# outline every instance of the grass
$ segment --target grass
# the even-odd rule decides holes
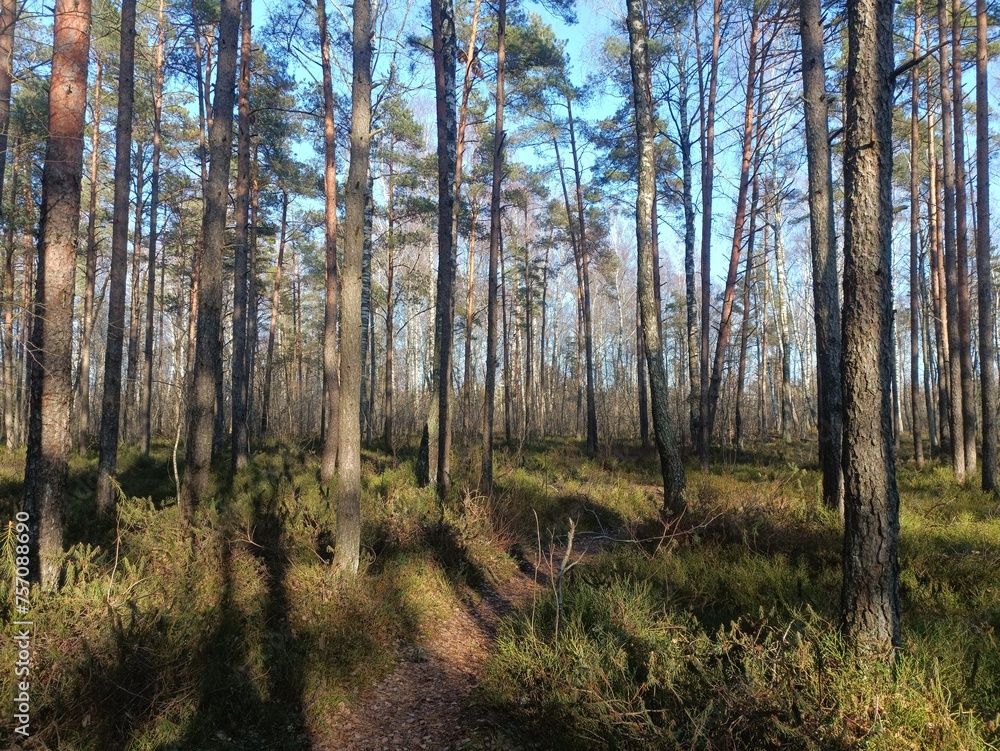
[[[969,485],[959,488],[946,468],[901,468],[903,645],[898,663],[889,670],[846,653],[838,635],[841,528],[838,520],[819,505],[818,475],[807,458],[785,448],[766,447],[707,476],[688,468],[691,507],[682,525],[687,531],[668,540],[615,546],[582,563],[568,575],[558,637],[553,597],[506,620],[480,688],[479,700],[495,719],[487,742],[503,748],[588,749],[906,749],[986,749],[1000,742],[1000,661],[997,640],[1000,618],[1000,521],[997,502]],[[638,485],[656,482],[649,466],[639,463],[625,473]]]
[[[946,467],[901,468],[903,648],[894,670],[859,661],[844,651],[838,636],[840,521],[820,506],[819,473],[807,444],[772,445],[729,459],[709,475],[689,468],[689,509],[680,534],[665,538],[657,515],[661,494],[656,454],[633,446],[610,447],[591,457],[576,443],[544,441],[497,453],[495,497],[484,499],[474,493],[477,456],[456,450],[452,498],[440,506],[432,490],[417,488],[412,453],[363,452],[362,572],[354,582],[337,581],[331,569],[336,505],[318,484],[318,459],[312,451],[276,444],[264,447],[235,478],[217,472],[213,495],[188,531],[180,523],[169,466],[172,446],[158,443],[149,458],[124,448],[119,462],[122,496],[116,518],[100,520],[93,507],[96,456],[73,457],[66,508],[66,578],[61,593],[37,595],[32,694],[33,737],[43,746],[88,750],[304,749],[336,719],[337,709],[409,657],[473,588],[497,587],[535,552],[537,536],[560,538],[575,519],[578,551],[594,537],[613,530],[634,540],[605,547],[567,574],[561,611],[549,593],[504,619],[477,693],[477,711],[487,720],[476,741],[482,748],[525,749],[987,749],[1000,744],[1000,583],[1000,518],[997,503],[969,485],[957,487]],[[10,519],[20,502],[23,453],[0,452],[0,511]],[[8,637],[0,646],[0,664],[14,664],[14,644]],[[9,633],[13,617],[5,590],[0,620]],[[0,692],[13,691],[10,671],[0,674]]]

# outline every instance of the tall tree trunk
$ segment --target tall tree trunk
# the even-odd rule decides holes
[[[747,78],[742,144],[742,158],[734,230],[729,269],[724,294],[718,335],[709,388],[709,401],[707,417],[707,440],[711,440],[715,419],[732,320],[732,313],[742,244],[753,142],[754,94],[757,76],[759,25],[757,11],[752,12],[749,48],[749,66]]]
[[[386,450],[393,452],[393,404],[394,388],[393,357],[394,353],[395,273],[396,221],[394,199],[395,180],[394,169],[394,144],[390,133],[389,138],[390,153],[388,163],[386,213],[387,224],[386,241],[387,250],[386,273],[386,355],[384,387],[385,416],[383,434],[383,440]]]
[[[237,171],[235,194],[235,227],[233,320],[233,347],[231,372],[232,386],[232,428],[231,467],[234,472],[244,467],[249,459],[249,418],[247,410],[249,394],[246,370],[246,354],[248,349],[247,322],[248,294],[248,256],[250,172],[250,100],[252,44],[252,2],[244,1],[241,14],[241,43],[238,84]]]
[[[956,253],[956,233],[955,220],[956,182],[952,127],[953,123],[950,50],[947,41],[947,0],[938,0],[938,16],[940,68],[941,108],[944,185],[944,252],[946,308],[948,319],[949,375],[949,411],[952,457],[956,480],[963,483],[966,475],[965,432],[963,417],[963,393],[961,389],[961,345],[959,328],[958,293],[958,265]]]
[[[274,286],[272,293],[271,308],[265,366],[261,412],[261,434],[266,436],[268,430],[273,369],[273,357],[280,312],[280,294],[287,227],[288,195],[287,190],[282,189],[281,216],[275,272]]]
[[[697,32],[697,11],[695,17],[699,75],[702,167],[701,178],[702,200],[701,271],[701,324],[699,353],[700,363],[699,434],[698,438],[700,462],[703,470],[707,470],[709,461],[710,429],[708,416],[710,411],[709,376],[711,309],[711,256],[712,204],[715,166],[714,162],[715,114],[717,96],[719,52],[721,37],[721,0],[713,0],[713,25],[708,90],[706,98],[701,62],[700,43]]]
[[[845,139],[845,242],[843,344],[845,526],[842,603],[844,636],[858,650],[888,659],[900,641],[899,565],[897,555],[899,497],[896,485],[891,417],[890,386],[893,341],[892,288],[892,97],[893,87],[892,0],[859,0],[848,5],[848,66]]]
[[[362,335],[362,259],[365,241],[365,215],[369,189],[372,71],[371,20],[371,4],[369,0],[354,0],[352,54],[353,60],[350,164],[345,197],[345,249],[343,270],[340,385],[342,390],[339,406],[340,435],[337,522],[334,568],[349,577],[356,573],[359,561],[361,525],[360,512],[361,488],[360,435]],[[445,223],[450,229],[450,210]]]
[[[510,445],[512,441],[512,427],[511,423],[512,403],[512,397],[514,386],[510,368],[511,358],[510,337],[512,336],[513,318],[513,313],[508,311],[507,296],[507,282],[505,255],[505,237],[501,228],[500,241],[500,286],[501,308],[501,321],[503,332],[503,370],[504,392],[504,431],[506,444]]]
[[[98,200],[98,176],[100,148],[101,94],[103,77],[101,55],[96,55],[94,95],[91,109],[92,115],[89,210],[85,270],[85,284],[78,382],[75,402],[77,418],[75,437],[77,449],[82,451],[91,438],[90,418],[91,396],[90,369],[94,319],[94,292],[96,280],[98,250],[96,236]]]
[[[977,422],[973,382],[971,305],[968,272],[967,196],[966,185],[964,103],[962,60],[962,0],[952,0],[952,78],[953,92],[955,189],[956,235],[956,266],[958,327],[959,339],[959,366],[962,401],[962,420],[964,435],[965,473],[970,475],[975,473],[977,462],[977,447],[976,442]]]
[[[72,319],[82,175],[83,140],[89,55],[91,6],[89,0],[57,0],[54,11],[52,72],[49,93],[48,137],[42,179],[42,199],[39,232],[36,298],[29,350],[30,413],[24,489],[24,510],[29,516],[29,576],[46,588],[58,587],[62,549],[63,502],[68,472],[72,391]]]
[[[114,176],[114,195],[108,323],[106,344],[96,501],[99,512],[108,513],[115,508],[115,495],[112,478],[116,471],[120,424],[122,362],[126,285],[126,275],[133,118],[136,5],[135,0],[125,0],[122,7],[122,25],[118,87],[118,109],[116,125],[116,148]]]
[[[649,408],[647,396],[647,388],[648,378],[646,368],[646,359],[641,311],[641,303],[637,293],[636,304],[636,361],[638,408],[640,441],[643,447],[649,447]]]
[[[924,397],[931,457],[936,457],[939,447],[933,392],[934,390],[933,375],[936,369],[929,321],[934,317],[928,297],[927,286],[924,268],[924,255],[921,254],[918,272],[921,312],[924,324],[921,330],[922,343],[923,347],[922,356],[924,391]]]
[[[370,435],[372,414],[369,408],[369,398],[374,388],[374,379],[369,377],[369,369],[374,369],[374,356],[369,361],[369,347],[372,329],[371,322],[371,249],[372,227],[374,215],[374,206],[372,197],[373,189],[370,183],[367,192],[364,214],[364,241],[362,257],[361,336],[362,349],[361,364],[361,422],[365,435],[365,440],[370,442]]]
[[[135,437],[138,398],[138,346],[141,323],[141,265],[142,217],[145,168],[144,153],[144,144],[137,144],[135,163],[136,188],[135,193],[135,213],[133,217],[131,268],[131,286],[126,364],[126,374],[124,386],[124,429],[126,440],[132,442]]]
[[[685,475],[669,415],[666,373],[660,336],[656,321],[659,316],[653,288],[652,220],[655,177],[655,156],[653,138],[652,106],[646,86],[647,72],[649,68],[646,25],[642,13],[641,0],[627,0],[633,98],[639,159],[638,190],[636,206],[638,292],[653,405],[653,423],[664,486],[663,514],[676,520],[685,510]]]
[[[506,0],[498,0],[497,19],[497,42],[498,46],[493,159],[490,216],[486,353],[482,467],[479,483],[479,493],[487,497],[493,496],[493,446],[497,357],[497,319],[498,287],[497,280],[500,250],[501,205],[505,139],[506,135],[504,130],[505,80]]]
[[[219,345],[221,326],[223,288],[222,269],[232,145],[233,107],[235,95],[237,51],[240,17],[240,0],[222,0],[218,34],[219,42],[213,115],[209,136],[209,166],[202,231],[203,243],[198,294],[198,310],[193,381],[188,411],[188,434],[185,469],[180,501],[185,520],[192,521],[195,510],[207,487],[211,462],[216,399],[216,375],[222,355]]]
[[[918,106],[919,94],[919,75],[918,66],[914,65],[911,75],[910,191],[910,363],[912,430],[915,462],[919,470],[923,465],[923,448],[919,420],[919,313],[920,302],[919,251],[920,218],[918,210],[919,190],[919,157],[920,143]],[[914,11],[914,34],[912,56],[915,61],[920,55],[921,21],[921,9],[920,0],[915,0]]]
[[[3,330],[3,361],[5,406],[4,413],[4,433],[5,443],[8,449],[13,449],[17,441],[19,406],[21,402],[18,380],[20,369],[14,339],[14,266],[15,246],[13,222],[8,221],[6,228],[6,250],[4,258],[3,281],[2,293],[5,300]],[[16,208],[16,199],[20,174],[20,138],[16,138],[14,143],[13,152],[12,188],[9,192],[10,217]],[[27,266],[22,275],[28,276]]]
[[[146,317],[142,400],[140,414],[142,437],[141,447],[143,454],[149,456],[152,430],[151,411],[153,384],[153,323],[156,273],[155,273],[159,192],[159,168],[160,162],[164,51],[164,0],[159,1],[153,100],[152,168],[151,181],[149,249],[148,257]]]
[[[736,395],[735,400],[735,441],[738,451],[744,450],[744,436],[742,408],[746,365],[746,355],[748,346],[751,297],[751,292],[753,285],[753,258],[756,235],[756,222],[759,204],[759,178],[760,154],[758,149],[754,163],[754,171],[750,202],[750,213],[747,244],[747,252],[744,279],[743,310],[741,326]],[[757,137],[759,141],[763,122],[758,118],[757,127]]]
[[[582,184],[582,178],[576,141],[571,98],[567,89],[566,100],[571,149],[571,155],[573,160],[578,218],[580,262],[582,271],[583,287],[583,309],[584,343],[586,359],[587,447],[590,452],[596,452],[598,447],[593,331],[590,273],[590,249],[587,239]],[[654,320],[659,321],[658,312]]]
[[[828,508],[843,508],[843,484],[841,464],[842,422],[842,390],[840,370],[841,350],[841,318],[837,271],[836,235],[834,223],[831,154],[828,130],[828,108],[824,56],[824,32],[820,0],[802,0],[800,7],[800,25],[803,59],[803,93],[808,174],[808,193],[810,224],[810,244],[816,341],[819,459],[823,477],[823,500]]]
[[[437,130],[439,195],[437,316],[439,320],[440,341],[436,338],[435,343],[440,358],[436,364],[438,388],[438,447],[437,488],[439,497],[443,500],[449,484],[451,431],[450,400],[451,385],[455,263],[454,256],[454,240],[450,223],[454,210],[455,194],[457,134],[455,96],[456,66],[456,39],[453,0],[432,0],[432,23],[435,51],[435,86],[437,94]]]
[[[9,226],[11,217],[5,215],[3,203],[9,131],[11,91],[13,66],[14,27],[16,19],[16,0],[4,0],[0,5],[0,218],[6,219]],[[3,332],[3,369],[0,373],[0,386],[3,390],[3,427],[6,441],[10,441],[10,431],[8,427],[13,410],[13,369],[11,359],[13,352],[12,342],[13,326],[13,236],[7,241],[2,291],[4,302],[5,326]],[[82,387],[83,371],[81,366],[81,376],[78,381]],[[86,374],[89,386],[89,368]]]
[[[470,226],[467,263],[467,283],[465,324],[466,328],[464,360],[463,394],[464,398],[464,431],[467,437],[472,434],[473,392],[472,339],[473,341],[475,276],[475,256],[476,250],[478,214],[479,209],[477,197],[474,193],[470,198],[470,206],[469,210]]]
[[[786,297],[786,277],[783,232],[783,220],[781,212],[780,197],[776,196],[771,215],[774,237],[776,280],[776,299],[779,337],[781,344],[781,395],[782,439],[787,445],[792,439],[792,427],[795,420],[792,398],[791,369],[791,322]]]
[[[945,297],[944,257],[943,252],[943,231],[941,218],[940,183],[938,179],[938,165],[935,153],[935,131],[932,119],[931,94],[931,76],[927,75],[927,99],[929,188],[928,193],[928,221],[930,240],[930,268],[932,300],[934,312],[935,339],[938,367],[938,406],[941,443],[950,442],[950,359],[948,341],[948,315]]]
[[[979,360],[981,373],[982,441],[983,450],[982,473],[982,487],[984,491],[996,492],[998,488],[997,471],[997,389],[994,342],[995,330],[994,299],[991,275],[990,233],[989,110],[987,74],[988,61],[987,16],[986,0],[977,0],[976,88],[977,160],[977,215],[976,250],[978,285]]]
[[[326,415],[328,419],[321,465],[321,479],[324,484],[330,484],[336,471],[339,440],[339,401],[340,391],[337,338],[338,299],[339,289],[337,252],[336,137],[334,114],[335,105],[332,84],[330,41],[325,4],[325,0],[317,0],[317,9],[320,37],[324,111],[324,195],[325,217],[325,273],[323,359]]]
[[[693,174],[691,124],[688,109],[689,102],[687,72],[679,41],[675,41],[678,75],[679,143],[682,167],[682,197],[684,217],[684,249],[686,328],[688,363],[689,393],[688,397],[689,429],[692,440],[697,445],[700,387],[697,286],[695,272],[695,214],[693,202]]]

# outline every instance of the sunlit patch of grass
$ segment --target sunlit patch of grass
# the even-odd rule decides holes
[[[689,509],[674,535],[656,540],[654,521],[640,527],[639,541],[610,549],[575,568],[565,582],[558,638],[555,633],[557,605],[550,595],[507,620],[489,666],[480,699],[495,711],[491,742],[510,748],[625,748],[980,749],[998,741],[1000,590],[1000,523],[996,500],[980,492],[973,481],[959,488],[946,467],[900,468],[903,646],[893,671],[849,656],[839,639],[841,525],[836,513],[822,507],[816,469],[801,469],[793,452],[766,446],[762,454],[746,455],[706,474],[689,467]]]

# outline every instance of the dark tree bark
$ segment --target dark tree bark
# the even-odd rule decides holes
[[[802,0],[800,22],[803,58],[803,97],[805,117],[805,134],[808,169],[808,193],[810,224],[810,241],[816,338],[819,458],[823,476],[823,500],[829,508],[843,508],[843,484],[841,466],[842,421],[842,392],[840,371],[841,347],[841,320],[837,270],[836,235],[834,223],[831,154],[828,130],[828,98],[826,90],[822,12],[819,0]]]
[[[280,313],[280,294],[287,227],[288,196],[287,191],[283,190],[281,204],[281,216],[274,282],[272,294],[270,319],[266,354],[261,411],[261,434],[266,436],[269,420],[273,366],[273,355]]]
[[[648,370],[650,379],[654,429],[664,486],[663,514],[676,520],[685,510],[685,475],[669,414],[666,373],[660,334],[656,322],[659,316],[654,291],[652,221],[655,174],[654,128],[652,117],[652,107],[646,82],[649,65],[647,45],[647,29],[640,0],[627,0],[633,100],[639,156],[638,191],[636,207],[638,290]]]
[[[317,9],[320,37],[324,111],[324,195],[325,217],[325,284],[323,350],[324,388],[326,397],[325,412],[328,416],[321,467],[321,481],[329,485],[336,472],[339,437],[339,399],[340,391],[337,334],[338,302],[339,288],[337,250],[336,139],[334,112],[335,105],[332,84],[330,41],[324,0],[318,0]]]
[[[247,310],[248,306],[248,256],[250,172],[250,73],[252,53],[252,2],[246,1],[243,5],[241,15],[241,43],[238,85],[237,171],[235,195],[235,224],[233,322],[232,385],[232,436],[231,467],[234,472],[245,466],[249,458],[249,416],[247,411],[249,394],[246,366],[246,355],[248,348]]]
[[[915,461],[919,469],[923,466],[923,448],[919,420],[919,323],[920,293],[919,260],[920,220],[918,208],[919,192],[919,159],[920,141],[918,103],[919,97],[919,78],[918,65],[912,68],[911,81],[910,186],[910,363],[912,429]],[[915,0],[914,11],[914,34],[912,56],[915,61],[920,56],[921,10],[920,0]]]
[[[493,445],[497,356],[497,319],[498,287],[497,280],[500,251],[501,198],[503,174],[505,135],[504,129],[505,79],[506,0],[499,0],[497,13],[498,45],[492,186],[490,212],[487,324],[487,349],[486,354],[482,469],[479,484],[479,493],[490,498],[493,491]]]
[[[566,99],[571,149],[571,154],[573,161],[578,219],[580,264],[582,272],[582,307],[586,363],[587,447],[590,452],[596,452],[598,447],[593,330],[590,273],[590,249],[587,239],[583,198],[582,179],[576,140],[571,98],[567,89]],[[659,314],[653,320],[659,320]]]
[[[136,0],[124,0],[122,7],[122,14],[118,92],[118,110],[116,126],[116,159],[114,173],[114,192],[108,325],[106,344],[96,501],[99,512],[108,513],[115,508],[115,495],[112,479],[116,471],[119,436],[122,383],[122,358],[123,352],[130,181],[131,177],[131,151],[133,119]]]
[[[937,9],[940,51],[941,120],[942,130],[944,202],[943,223],[945,288],[944,293],[947,315],[949,362],[949,416],[952,457],[956,479],[959,483],[964,482],[966,474],[965,433],[963,418],[963,393],[961,387],[961,344],[959,328],[958,293],[958,265],[956,253],[956,230],[955,219],[956,183],[952,128],[953,124],[950,50],[947,41],[947,0],[939,0]]]
[[[451,385],[455,263],[454,258],[454,240],[451,230],[451,222],[454,209],[455,193],[457,134],[455,93],[456,71],[456,39],[453,0],[432,0],[432,30],[434,39],[435,85],[437,96],[437,131],[439,195],[437,312],[439,336],[434,341],[439,358],[437,362],[438,421],[437,488],[439,497],[443,499],[449,485],[451,432],[450,405],[450,391]]]
[[[703,470],[708,470],[710,437],[709,414],[709,373],[711,309],[711,254],[712,204],[714,180],[714,147],[719,53],[721,37],[721,0],[713,0],[713,25],[708,90],[706,95],[701,62],[700,41],[697,37],[697,11],[695,17],[699,72],[702,168],[701,178],[702,200],[701,272],[701,302],[699,431],[698,440],[700,461]]]
[[[14,267],[15,247],[13,223],[8,221],[6,229],[6,250],[4,258],[2,293],[7,303],[4,307],[3,326],[3,359],[4,419],[3,423],[5,444],[9,450],[17,444],[20,407],[22,403],[19,385],[21,367],[20,348],[15,348],[14,321]],[[12,211],[16,205],[20,172],[20,139],[17,138],[13,147],[12,181],[9,204]],[[23,276],[28,276],[28,270],[26,266]]]
[[[353,60],[350,164],[345,197],[345,247],[342,284],[342,311],[339,421],[340,425],[337,524],[334,566],[342,574],[355,575],[359,562],[361,525],[360,512],[361,488],[360,444],[362,337],[362,259],[365,241],[365,214],[369,188],[372,71],[371,8],[370,0],[354,0],[352,54]]]
[[[900,642],[899,568],[897,552],[899,498],[896,485],[890,399],[893,339],[892,290],[892,97],[893,87],[892,0],[859,0],[848,5],[848,61],[845,140],[845,242],[843,339],[845,528],[842,601],[844,636],[855,649],[888,658]]]
[[[676,47],[678,79],[679,140],[682,168],[682,197],[684,217],[684,249],[686,328],[688,355],[689,396],[689,430],[693,443],[698,444],[700,385],[697,287],[695,271],[695,214],[693,202],[693,174],[691,124],[688,107],[689,101],[687,73],[684,56],[677,41]]]
[[[202,228],[203,243],[199,283],[195,357],[188,415],[188,434],[185,471],[180,500],[184,516],[189,522],[207,487],[211,462],[216,399],[216,374],[221,360],[220,341],[223,288],[222,269],[232,145],[233,107],[235,95],[237,50],[240,18],[240,0],[222,0],[218,36],[219,46],[212,120],[209,135],[209,170],[205,193],[205,209]]]
[[[938,178],[938,165],[935,153],[935,128],[932,120],[931,91],[931,77],[928,73],[926,85],[927,99],[928,153],[928,222],[930,238],[930,262],[931,292],[934,315],[935,339],[938,367],[938,406],[941,443],[950,442],[950,361],[948,341],[948,316],[945,295],[944,259],[943,250],[943,231],[941,217],[940,182]]]
[[[962,422],[964,434],[965,471],[967,475],[975,474],[977,462],[977,449],[976,440],[977,424],[974,392],[971,333],[972,329],[968,255],[967,202],[965,154],[964,96],[962,78],[962,0],[952,0],[952,78],[953,92],[955,193],[956,231],[956,296],[958,317],[960,386],[962,397]]]
[[[81,451],[92,438],[90,420],[91,384],[90,379],[95,300],[94,296],[96,279],[98,250],[96,237],[98,197],[98,175],[100,150],[101,94],[103,80],[101,55],[96,55],[93,103],[91,107],[92,117],[89,206],[85,269],[85,281],[78,381],[75,397],[76,422],[75,431],[76,448]],[[14,225],[8,225],[12,231]]]
[[[83,144],[91,18],[90,0],[57,0],[54,11],[52,72],[49,92],[48,137],[42,179],[42,199],[38,238],[38,263],[34,313],[28,348],[30,395],[30,413],[24,489],[24,511],[30,516],[29,576],[46,588],[58,587],[62,549],[62,517],[71,441],[70,422],[72,395],[72,314],[81,193]]]
[[[393,451],[393,407],[394,385],[393,359],[394,353],[395,273],[396,218],[394,200],[395,181],[394,168],[394,146],[391,133],[389,135],[389,158],[387,167],[387,189],[386,212],[387,225],[386,240],[387,251],[386,270],[386,355],[384,385],[385,418],[382,440],[387,451]]]
[[[153,385],[153,332],[154,318],[156,246],[158,241],[157,226],[158,216],[163,86],[164,46],[164,0],[160,0],[158,18],[153,100],[152,167],[151,177],[149,251],[148,255],[146,315],[143,370],[144,387],[142,391],[140,412],[141,434],[141,449],[144,455],[149,455],[152,431],[151,412]]]
[[[977,218],[976,253],[978,284],[979,361],[981,372],[982,431],[983,435],[982,485],[983,491],[996,492],[998,488],[997,471],[997,406],[998,402],[994,344],[995,326],[991,272],[990,229],[989,131],[988,126],[989,110],[987,72],[988,57],[986,0],[977,0],[976,87],[977,157]]]

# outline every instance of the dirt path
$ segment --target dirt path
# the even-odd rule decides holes
[[[379,683],[365,691],[352,705],[340,709],[340,722],[321,739],[314,739],[315,751],[379,751],[412,750],[455,751],[464,748],[475,728],[475,718],[467,711],[469,699],[490,648],[499,619],[530,597],[536,586],[532,578],[521,571],[497,590],[454,607],[453,611],[434,627],[432,636],[417,654],[401,661],[393,672]]]
[[[363,693],[356,701],[340,710],[338,724],[312,743],[315,751],[457,751],[467,746],[479,720],[469,709],[469,700],[494,639],[500,619],[517,607],[530,602],[533,594],[548,586],[547,565],[544,561],[536,579],[533,566],[529,564],[496,590],[469,598],[438,623],[416,659],[402,660],[389,676]],[[574,550],[573,560],[596,552],[601,545],[592,543],[587,548]],[[555,564],[557,568],[565,550],[555,550]]]

